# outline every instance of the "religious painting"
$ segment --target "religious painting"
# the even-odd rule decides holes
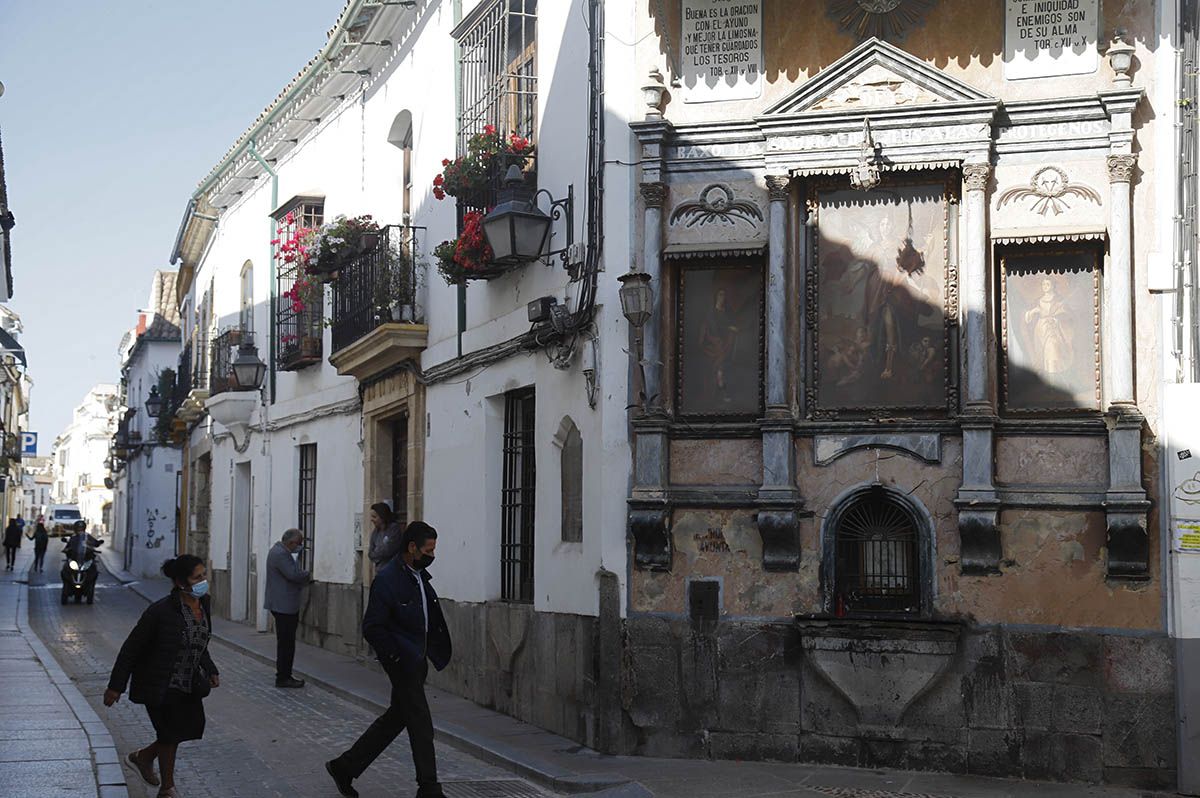
[[[706,262],[695,265],[681,265],[678,271],[678,325],[676,346],[677,410],[683,416],[724,417],[756,417],[762,413],[763,325],[763,262],[760,257]]]
[[[1001,363],[1003,404],[1011,412],[1092,411],[1100,410],[1099,289],[1098,248],[1086,245],[1074,249],[1010,251],[1001,256]]]
[[[880,410],[943,410],[952,405],[949,330],[957,310],[949,305],[956,294],[956,270],[949,260],[949,213],[952,184],[943,181],[884,185],[869,191],[851,190],[842,183],[811,189],[810,210],[816,217],[815,257],[809,270],[808,320],[812,351],[812,374],[808,390],[809,411],[813,416],[834,415],[842,411],[870,413]]]

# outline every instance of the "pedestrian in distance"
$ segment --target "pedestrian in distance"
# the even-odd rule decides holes
[[[10,518],[5,530],[3,544],[4,542],[6,561],[6,570],[10,571],[14,569],[17,550],[21,545],[21,540],[22,534],[21,529],[17,524],[17,518]]]
[[[148,785],[159,786],[158,798],[178,798],[174,781],[175,760],[179,743],[201,739],[205,728],[205,717],[202,700],[219,684],[218,671],[208,652],[212,623],[205,564],[195,555],[183,554],[164,563],[161,570],[172,582],[171,594],[146,608],[120,650],[102,701],[109,708],[117,702],[132,677],[129,700],[145,706],[156,735],[153,743],[125,757]],[[155,758],[158,762],[161,779],[154,771]]]
[[[299,566],[296,555],[303,549],[304,537],[302,530],[294,528],[287,530],[279,541],[274,544],[268,554],[267,561],[264,605],[274,616],[277,642],[276,671],[276,688],[302,688],[306,684],[303,679],[294,678],[293,673],[296,634],[298,626],[302,590],[311,580],[311,574]]]
[[[27,536],[33,540],[35,548],[34,570],[38,572],[44,572],[44,558],[48,546],[49,534],[45,526],[43,516],[38,516],[33,532]]]
[[[325,764],[341,796],[353,798],[359,795],[352,784],[404,729],[408,730],[418,785],[417,798],[445,798],[437,776],[432,719],[424,688],[429,662],[442,671],[451,658],[451,638],[427,569],[433,563],[437,537],[435,529],[416,520],[403,531],[401,553],[381,569],[372,584],[362,627],[364,638],[371,644],[391,683],[390,707],[376,719],[349,750]]]
[[[403,532],[389,505],[383,502],[371,505],[369,518],[373,526],[369,542],[368,557],[377,569],[382,568],[400,552]]]

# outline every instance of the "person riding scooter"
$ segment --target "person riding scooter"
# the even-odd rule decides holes
[[[86,597],[88,604],[94,603],[95,587],[98,574],[95,562],[95,551],[104,541],[88,534],[86,521],[81,519],[73,524],[73,533],[67,540],[63,548],[64,562],[61,572],[62,586],[61,604],[66,604],[73,595],[78,604]]]

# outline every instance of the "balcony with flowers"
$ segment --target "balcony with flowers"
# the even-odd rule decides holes
[[[428,329],[425,324],[418,291],[423,275],[419,260],[419,236],[424,229],[405,225],[390,225],[369,229],[329,277],[333,291],[331,327],[332,353],[329,360],[341,374],[363,379],[379,373],[419,354],[426,346]]]

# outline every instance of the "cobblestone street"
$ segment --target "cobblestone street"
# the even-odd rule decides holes
[[[210,651],[221,672],[221,685],[205,702],[207,725],[204,740],[181,745],[176,778],[182,795],[227,798],[238,796],[336,796],[322,763],[348,746],[372,722],[373,714],[312,684],[301,690],[276,690],[272,668],[213,640]],[[122,757],[153,739],[153,730],[143,707],[130,703],[125,696],[112,708],[104,708],[101,699],[115,656],[147,602],[104,572],[100,578],[95,605],[59,605],[58,575],[48,559],[46,574],[30,574],[30,623],[109,728]],[[444,745],[438,745],[438,766],[447,796],[463,798],[550,795],[500,769]],[[415,794],[411,756],[405,734],[354,784],[364,797]],[[126,766],[130,795],[139,798],[156,795]]]

